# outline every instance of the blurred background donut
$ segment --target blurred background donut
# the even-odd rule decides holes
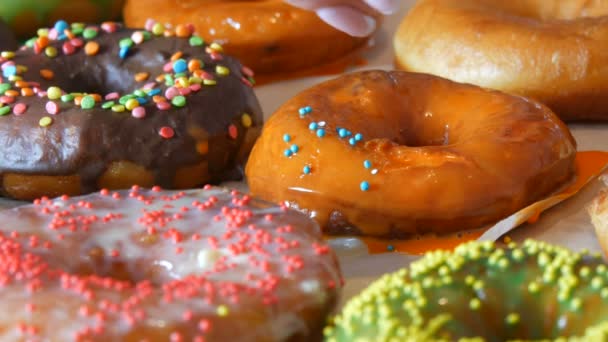
[[[119,18],[124,4],[124,0],[22,0],[18,1],[12,0],[0,0],[0,17],[6,21],[20,38],[28,38],[34,35],[38,27],[49,27],[58,20],[61,19],[71,22],[88,22],[95,23],[107,20],[111,20]]]

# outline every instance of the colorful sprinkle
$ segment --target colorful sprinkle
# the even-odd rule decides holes
[[[144,107],[139,106],[132,109],[132,116],[140,119],[145,117],[146,115],[146,111]]]
[[[13,113],[16,115],[20,115],[24,114],[27,109],[27,105],[23,103],[16,103],[13,108]]]
[[[96,29],[92,28],[87,28],[83,31],[82,35],[84,38],[88,40],[97,37],[98,33],[98,32]]]
[[[188,71],[188,63],[183,59],[177,59],[173,64],[172,68],[175,73],[180,73]]]
[[[52,86],[47,89],[47,95],[48,99],[52,100],[56,100],[61,98],[62,94],[62,92],[60,88],[55,86]]]
[[[52,118],[48,116],[43,116],[39,121],[39,126],[44,127],[50,126],[52,124],[53,120]]]
[[[233,139],[234,140],[236,140],[238,136],[238,129],[235,125],[231,124],[230,126],[229,124],[228,131],[229,137]]]
[[[371,161],[367,160],[366,159],[363,163],[363,164],[366,169],[370,169],[372,166],[372,165]]]
[[[95,104],[95,99],[93,96],[89,95],[87,95],[82,98],[80,102],[80,105],[82,109],[90,109],[94,108]]]
[[[7,106],[0,106],[0,116],[3,116],[9,114],[11,110],[11,107]]]
[[[220,75],[225,76],[230,74],[230,69],[224,66],[218,65],[217,65],[215,69],[217,74]]]
[[[304,107],[301,107],[299,110],[299,112],[300,116],[304,116],[312,112],[312,107],[308,106]]]
[[[291,140],[291,136],[288,134],[284,134],[283,137],[283,141],[286,142],[290,142]]]
[[[364,181],[360,183],[360,187],[361,191],[368,191],[370,189],[370,185],[369,182],[365,181]]]
[[[303,173],[306,174],[310,174],[311,172],[311,167],[307,165],[303,167]]]
[[[159,134],[162,138],[169,139],[173,137],[174,137],[175,133],[172,127],[164,126],[160,128],[159,133]]]
[[[55,115],[59,112],[59,105],[56,103],[52,101],[48,101],[45,106],[46,111],[50,114]]]
[[[326,134],[324,129],[320,128],[321,129],[317,129],[316,132],[317,137],[321,138],[325,136],[325,134]]]
[[[241,122],[243,126],[247,128],[251,127],[253,123],[252,119],[250,115],[246,113],[244,113],[241,117]]]
[[[186,98],[182,95],[177,95],[179,96],[175,96],[171,101],[172,105],[178,107],[184,107],[186,104]]]
[[[204,40],[200,37],[195,35],[191,37],[190,36],[189,42],[190,46],[201,46],[204,44]]]

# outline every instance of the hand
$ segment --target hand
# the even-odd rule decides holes
[[[294,6],[316,12],[319,17],[330,25],[353,36],[364,37],[373,33],[376,28],[377,19],[382,15],[387,15],[392,13],[397,9],[399,0],[284,0],[288,3]]]

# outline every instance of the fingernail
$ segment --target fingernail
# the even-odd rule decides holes
[[[365,37],[373,33],[376,27],[376,20],[370,16],[364,15],[352,8],[345,6],[340,7],[330,7],[317,10],[317,15],[324,21],[336,28],[352,36],[361,37]]]
[[[398,7],[398,0],[365,0],[366,3],[373,8],[374,8],[381,13],[385,15],[389,15],[395,13]]]
[[[362,30],[362,34],[359,36],[368,36],[372,34],[375,31],[376,27],[376,21],[373,17],[369,16],[365,15],[367,16],[363,16],[364,21],[365,19],[366,26],[364,30]]]

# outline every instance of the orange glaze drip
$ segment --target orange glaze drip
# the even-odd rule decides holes
[[[458,234],[451,234],[443,236],[434,235],[422,236],[413,239],[401,240],[393,240],[365,237],[359,237],[368,247],[369,253],[374,254],[384,253],[391,251],[417,255],[421,255],[431,250],[440,249],[451,250],[458,246],[459,244],[479,238],[490,227],[468,231],[464,231]],[[608,165],[608,152],[596,151],[585,151],[576,153],[576,176],[574,181],[555,196],[568,197],[574,194],[583,188],[590,178],[599,175]],[[535,223],[540,218],[541,210],[530,217],[527,223]]]

